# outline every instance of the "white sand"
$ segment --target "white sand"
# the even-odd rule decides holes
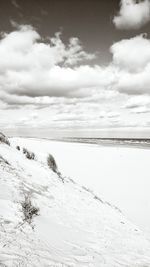
[[[51,152],[55,157],[61,172],[65,175],[71,177],[80,184],[88,187],[105,199],[109,201],[120,208],[129,219],[147,233],[150,233],[150,192],[149,194],[150,186],[150,150],[146,149],[126,147],[112,147],[77,143],[73,143],[50,141],[44,141],[32,139],[16,139],[12,139],[23,145],[27,144],[30,149],[36,151],[37,146],[40,147],[40,151],[44,153]]]
[[[148,267],[150,262],[150,243],[142,232],[133,224],[128,221],[123,214],[110,205],[98,199],[91,193],[66,178],[63,184],[59,176],[47,167],[47,153],[49,152],[55,156],[59,166],[60,171],[69,175],[83,183],[89,183],[94,184],[95,174],[100,171],[102,174],[97,176],[100,182],[104,174],[109,174],[112,178],[118,163],[114,163],[119,154],[112,148],[105,148],[87,145],[52,142],[42,140],[22,139],[11,139],[12,147],[0,143],[0,156],[3,157],[0,161],[0,266],[11,267],[86,267]],[[32,205],[39,208],[39,216],[33,216],[31,224],[24,220],[24,215],[21,204],[24,200],[25,195],[30,196]],[[35,152],[36,156],[35,160],[28,160],[22,152],[23,146]],[[118,191],[117,186],[109,186],[108,192]],[[130,155],[130,150],[121,150],[124,156]],[[127,167],[124,171],[119,168],[118,173],[122,174],[127,173]],[[14,146],[21,144],[21,151],[18,151]],[[128,172],[130,173],[129,167],[134,165],[128,160]],[[85,175],[85,180],[81,180],[81,175]],[[107,184],[107,182],[103,184],[103,189]],[[109,166],[106,166],[106,161]]]

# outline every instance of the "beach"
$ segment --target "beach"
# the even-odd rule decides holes
[[[150,159],[150,150],[140,145],[140,148],[130,145],[120,146],[108,145],[89,144],[73,142],[54,141],[46,139],[24,138],[12,138],[12,143],[28,146],[31,151],[36,151],[37,147],[40,147],[40,155],[51,152],[55,157],[61,172],[64,176],[70,177],[81,185],[91,189],[92,190],[101,197],[115,205],[124,213],[127,218],[135,224],[148,235],[150,231],[149,224],[150,226],[150,198],[149,193],[150,179],[149,181],[150,173],[150,167],[149,163]]]
[[[0,144],[0,214],[0,234],[1,238],[0,247],[1,256],[0,261],[1,266],[31,266],[39,267],[43,266],[72,267],[119,267],[124,266],[131,267],[140,267],[149,266],[150,258],[150,243],[147,227],[149,218],[149,211],[144,202],[148,196],[148,187],[145,183],[148,177],[141,178],[141,172],[145,167],[148,174],[149,150],[124,147],[103,146],[90,144],[74,143],[31,138],[8,138],[1,133]],[[141,157],[145,158],[140,165]],[[135,158],[137,162],[137,168],[135,164]],[[138,181],[135,186],[135,179]]]

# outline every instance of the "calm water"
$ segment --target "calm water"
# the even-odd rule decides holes
[[[0,129],[3,133],[9,136],[31,137],[42,138],[58,140],[70,142],[74,142],[87,143],[105,145],[122,145],[135,146],[149,148],[150,146],[150,130],[141,130],[136,131],[132,129],[133,130],[120,130],[116,129],[102,130],[81,130],[77,129],[65,130],[41,128],[40,129],[34,128],[15,128],[13,129]]]
[[[124,145],[140,147],[150,148],[150,139],[140,138],[141,139],[137,138],[132,139],[130,138],[64,138],[62,139],[69,142],[86,143],[94,144],[105,145],[122,145],[122,146]]]

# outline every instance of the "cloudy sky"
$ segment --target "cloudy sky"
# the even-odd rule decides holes
[[[131,0],[113,0],[109,1],[103,0],[32,0],[28,1],[20,0],[1,0],[0,5],[0,129],[35,129],[71,130],[75,132],[81,130],[94,132],[105,129],[110,130],[131,129],[143,131],[150,129],[150,4],[150,0],[137,1]]]

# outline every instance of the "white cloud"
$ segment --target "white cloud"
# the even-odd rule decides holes
[[[77,38],[70,38],[68,46],[62,42],[59,32],[45,43],[38,33],[31,26],[22,26],[18,29],[8,34],[3,34],[0,43],[0,80],[1,100],[3,91],[3,101],[10,104],[24,103],[29,104],[37,104],[36,101],[44,101],[39,98],[44,96],[55,97],[74,97],[81,98],[88,97],[92,100],[94,87],[94,95],[98,91],[107,90],[107,92],[113,90],[130,94],[140,94],[145,93],[150,94],[150,80],[149,76],[150,66],[150,40],[144,35],[140,35],[127,40],[123,40],[112,45],[111,50],[113,60],[111,64],[105,67],[101,66],[78,65],[80,61],[92,59],[95,56],[85,52]]]
[[[43,42],[39,34],[30,26],[20,26],[19,29],[8,34],[3,34],[0,44],[0,55],[1,59],[0,66],[0,71],[11,70],[26,70],[35,69],[40,71],[45,69],[49,70],[53,66],[57,64],[72,65],[76,64],[81,61],[86,60],[90,60],[94,58],[94,55],[89,54],[84,51],[77,38],[71,38],[68,45],[66,45],[62,42],[60,37],[60,33],[56,33],[54,37],[47,40],[47,43]]]
[[[117,80],[116,89],[121,92],[123,92],[127,94],[150,94],[150,74],[149,76],[150,70],[150,40],[145,37],[147,36],[143,35],[139,35],[130,39],[120,41],[111,46],[111,51],[113,55],[113,63],[118,69],[118,76]]]
[[[113,22],[118,29],[138,29],[150,21],[150,1],[148,0],[141,1],[131,0],[121,0],[120,6],[120,10],[117,16],[114,17]]]
[[[59,128],[64,129],[67,127],[91,128],[102,127],[116,127],[130,125],[139,125],[142,118],[142,125],[147,125],[147,121],[149,117],[149,104],[144,103],[144,94],[150,95],[150,42],[146,36],[142,35],[115,43],[111,46],[112,62],[107,66],[93,65],[89,66],[87,60],[93,59],[94,55],[88,54],[83,50],[82,46],[77,38],[71,38],[68,44],[64,44],[61,39],[60,33],[58,33],[52,38],[43,40],[36,30],[29,26],[22,26],[12,32],[1,36],[0,45],[0,110],[1,114],[0,119],[0,126],[11,127],[14,125],[20,127],[26,126]],[[128,102],[134,95],[139,95],[143,96],[136,108],[131,108],[132,103]],[[139,101],[134,98],[133,102]]]
[[[107,68],[102,68],[98,66],[93,67],[87,66],[82,66],[75,68],[66,68],[58,66],[55,66],[50,69],[42,70],[32,69],[29,71],[8,71],[6,75],[2,76],[0,79],[0,84],[1,88],[5,88],[5,92],[6,91],[12,94],[13,93],[20,95],[37,96],[47,95],[48,96],[69,96],[67,97],[76,96],[85,96],[89,95],[89,90],[87,89],[97,86],[104,88],[104,86],[108,86],[113,84],[115,77],[115,70],[113,70],[113,67]]]
[[[146,114],[146,113],[150,114],[150,96],[148,95],[139,95],[135,96],[131,96],[124,105],[123,107],[128,110],[130,110],[130,114]]]
[[[135,72],[139,72],[143,70],[150,62],[150,40],[146,38],[146,34],[142,34],[132,38],[124,40],[122,40],[112,45],[111,50],[111,51],[113,55],[113,63],[119,66],[119,68]]]
[[[146,106],[150,107],[150,96],[148,95],[137,95],[139,96],[134,96],[128,99],[127,103],[123,106],[126,108],[128,108],[135,109],[133,108],[144,107],[142,106],[146,107]]]
[[[150,94],[150,63],[144,70],[139,73],[124,72],[120,72],[120,74],[118,80],[117,89],[121,92],[123,92],[129,94]]]
[[[45,42],[42,39],[38,33],[30,26],[21,26],[19,29],[8,34],[3,34],[0,43],[0,89],[13,94],[22,94],[31,96],[46,95],[59,95],[68,94],[68,92],[71,88],[78,89],[82,86],[83,87],[90,83],[92,78],[94,86],[96,78],[100,80],[99,75],[102,71],[101,78],[104,78],[105,72],[99,68],[95,68],[95,71],[91,68],[87,66],[83,66],[75,69],[75,66],[80,62],[93,59],[96,55],[89,54],[84,51],[78,39],[76,38],[70,38],[68,45],[65,45],[60,38],[60,33],[56,33],[55,37],[51,38]]]

